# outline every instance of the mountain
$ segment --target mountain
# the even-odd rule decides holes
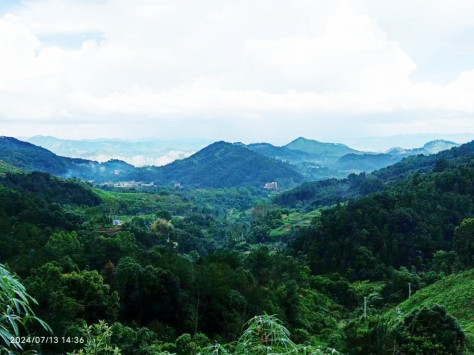
[[[212,144],[196,153],[190,157],[182,160],[178,160],[161,168],[160,173],[163,180],[189,185],[204,187],[257,186],[262,186],[266,183],[276,181],[279,185],[287,187],[303,181],[304,177],[288,164],[259,154],[238,144],[227,143],[220,141]]]
[[[297,183],[310,180],[316,181],[331,178],[343,178],[354,172],[371,171],[385,167],[413,154],[425,154],[456,145],[456,143],[440,140],[426,143],[424,147],[412,150],[395,149],[389,154],[361,153],[342,144],[323,143],[303,138],[299,138],[285,146],[279,147],[264,143],[246,145],[217,142],[201,150],[189,157],[161,167],[150,166],[139,168],[118,159],[114,159],[101,163],[92,160],[59,156],[44,148],[9,137],[0,137],[0,159],[20,169],[34,171],[46,172],[63,177],[75,177],[96,183],[130,181],[154,182],[158,184],[170,184],[178,182],[188,185],[199,187],[260,186],[268,182],[277,181],[281,187],[290,187]],[[45,143],[56,144],[58,140],[51,137],[36,137]],[[354,191],[351,186],[347,191]],[[375,187],[365,187],[371,190]]]
[[[383,154],[384,153],[376,154],[357,154],[351,153],[343,156],[337,160],[335,164],[338,169],[343,170],[350,170],[360,172],[360,171],[369,172],[394,164],[400,161],[403,157],[399,155]]]
[[[377,153],[352,153],[342,156],[336,161],[335,165],[338,169],[353,172],[370,172],[383,168],[401,161],[403,158],[414,155],[428,155],[435,154],[441,151],[453,148],[459,146],[459,144],[450,141],[440,140],[435,140],[427,143],[422,148],[407,149],[396,147],[392,148],[385,153],[375,154]]]
[[[314,156],[303,151],[295,150],[285,147],[280,147],[267,143],[254,143],[247,145],[247,148],[253,151],[262,155],[276,159],[293,163],[304,162],[309,162],[314,160]]]
[[[85,180],[92,180],[96,182],[103,182],[109,180],[115,181],[133,179],[136,168],[131,165],[119,160],[111,160],[104,163],[100,163],[84,159],[64,157],[57,155],[42,147],[10,137],[0,137],[0,157],[3,161],[23,170],[45,172],[62,177],[76,177]]]
[[[394,147],[388,150],[386,154],[394,155],[407,156],[422,154],[425,155],[435,154],[441,151],[446,150],[459,146],[460,144],[450,141],[438,139],[438,140],[429,141],[422,146],[424,147],[410,149],[406,149],[399,147]]]
[[[176,161],[163,167],[148,167],[138,168],[119,160],[111,160],[103,163],[82,159],[62,157],[38,146],[9,137],[0,137],[0,159],[7,163],[24,170],[47,172],[62,177],[75,177],[97,183],[125,181],[133,181],[154,182],[158,184],[171,184],[178,183],[198,187],[215,187],[248,186],[263,187],[265,183],[276,181],[280,186],[291,187],[304,180],[303,176],[288,164],[275,159],[263,156],[248,149],[244,146],[222,142],[215,143],[201,150],[188,158]]]
[[[389,185],[384,185],[383,180],[378,183],[382,186],[374,193],[367,194],[359,191],[359,198],[352,198],[345,203],[321,210],[321,216],[313,221],[311,227],[301,232],[294,241],[293,247],[295,254],[302,252],[313,271],[323,274],[338,272],[351,278],[364,279],[384,279],[385,269],[374,267],[376,261],[383,263],[387,267],[397,268],[415,266],[417,270],[424,270],[438,259],[439,267],[447,269],[443,264],[447,260],[436,254],[439,250],[448,253],[454,250],[466,267],[472,267],[472,218],[474,214],[473,198],[474,194],[474,141],[466,145],[448,151],[452,157],[458,156],[447,164],[441,152],[431,170],[424,172],[413,170],[411,174]],[[386,289],[386,295],[394,300],[397,296],[393,289]]]
[[[350,153],[357,153],[358,151],[351,148],[343,144],[337,143],[325,143],[314,140],[307,139],[302,137],[300,137],[284,146],[289,149],[304,152],[318,158],[322,162],[324,161],[329,162],[334,161],[338,158]]]
[[[332,179],[310,182],[306,182],[292,190],[286,191],[275,197],[274,202],[287,207],[305,206],[309,209],[320,206],[325,206],[334,204],[345,201],[349,198],[355,197],[364,196],[373,192],[381,191],[385,187],[396,183],[414,174],[427,173],[433,171],[442,171],[454,164],[471,159],[474,154],[474,141],[431,155],[415,155],[404,158],[399,162],[368,174],[363,173],[358,175],[352,174],[344,179]]]
[[[428,154],[433,154],[459,146],[460,144],[451,141],[441,140],[434,140],[425,144],[422,149]],[[421,153],[424,154],[426,153]]]
[[[37,146],[27,142],[21,141],[11,137],[0,136],[0,159],[20,169],[27,170],[31,170],[47,172],[57,175],[61,175],[67,172],[70,162],[69,158],[60,157],[46,149]]]

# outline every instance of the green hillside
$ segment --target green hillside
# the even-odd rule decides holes
[[[82,181],[73,179],[62,179],[46,173],[38,172],[31,172],[26,174],[6,173],[1,182],[2,186],[26,193],[30,193],[43,198],[48,199],[48,201],[63,204],[72,204],[92,206],[100,205],[101,199],[93,192],[90,186]]]
[[[329,160],[335,160],[338,158],[350,153],[357,153],[357,151],[343,144],[337,143],[326,143],[300,137],[284,146],[285,147],[294,150],[300,151]]]
[[[14,138],[1,136],[0,139],[0,159],[18,168],[26,170],[32,170],[47,172],[57,175],[66,174],[68,167],[68,163],[67,158],[60,157],[45,149],[26,142],[21,141]]]
[[[303,176],[290,165],[272,158],[265,157],[239,145],[223,142],[216,142],[186,159],[179,160],[160,168],[161,179],[167,182],[173,182],[200,187],[210,187],[214,188],[238,186],[254,186],[263,187],[265,183],[275,181],[281,186],[288,187],[303,181]]]
[[[255,143],[247,145],[247,148],[253,151],[262,155],[280,160],[289,162],[293,163],[306,162],[312,162],[315,158],[314,156],[303,151],[295,150],[285,147],[280,147],[267,143]]]
[[[374,192],[381,191],[386,187],[397,183],[416,174],[428,173],[432,171],[442,171],[454,165],[469,161],[474,153],[474,141],[463,145],[428,156],[422,155],[412,156],[408,157],[397,163],[369,174],[349,175],[348,178],[338,180],[334,179],[310,182],[306,182],[292,190],[286,191],[275,197],[274,202],[282,206],[290,207],[307,206],[308,209],[320,206],[326,206],[346,201],[349,198],[361,197]]]
[[[0,173],[4,173],[2,174],[9,173],[17,173],[21,172],[21,169],[19,169],[16,167],[10,164],[0,160]]]
[[[398,305],[398,306],[385,313],[381,318],[394,328],[398,322],[397,309],[401,309],[402,315],[406,315],[413,311],[422,307],[431,307],[435,305],[441,305],[445,307],[448,313],[455,317],[462,327],[469,341],[469,346],[474,349],[474,268],[459,274],[451,275],[437,282],[414,293],[412,297]]]
[[[340,169],[345,170],[360,171],[371,172],[375,170],[383,168],[389,165],[394,164],[400,161],[404,156],[385,154],[355,154],[351,153],[343,156],[336,161],[336,166]]]
[[[383,190],[358,199],[351,200],[346,204],[323,210],[320,219],[314,222],[310,228],[304,228],[293,244],[294,249],[307,255],[311,267],[316,273],[338,272],[349,277],[384,279],[384,267],[389,266],[397,268],[414,265],[418,268],[425,269],[437,250],[451,251],[454,247],[461,254],[469,253],[469,245],[454,244],[456,229],[465,220],[474,216],[474,206],[473,202],[474,160],[471,155],[471,160],[458,163],[441,171],[415,175]],[[377,264],[385,266],[376,268]]]
[[[134,178],[138,170],[131,165],[119,160],[113,160],[103,163],[82,159],[78,159],[59,156],[44,148],[10,137],[0,137],[0,159],[12,166],[24,170],[44,172],[65,178],[74,177],[80,178],[84,180],[93,180],[97,182],[126,180]]]

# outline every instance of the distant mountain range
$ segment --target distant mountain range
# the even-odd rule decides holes
[[[47,172],[62,177],[75,177],[97,183],[132,181],[153,182],[157,184],[173,184],[177,183],[189,186],[215,188],[237,186],[251,186],[262,187],[265,183],[275,181],[283,188],[289,188],[304,181],[321,180],[334,177],[343,178],[354,172],[369,172],[396,163],[409,156],[421,154],[428,155],[456,146],[454,142],[438,140],[427,143],[421,148],[413,149],[393,148],[385,153],[368,153],[355,150],[343,144],[333,143],[325,143],[307,139],[301,137],[284,146],[279,147],[266,143],[251,144],[216,142],[183,159],[178,160],[161,167],[151,166],[137,167],[117,159],[110,160],[102,163],[87,159],[63,157],[39,146],[10,137],[0,137],[0,160],[24,170]],[[40,140],[52,144],[57,143],[56,138],[46,137],[41,138],[35,137],[31,140]],[[82,145],[75,140],[74,146]],[[67,144],[60,140],[61,145]]]
[[[347,176],[351,173],[370,172],[377,170],[396,163],[409,156],[421,154],[426,155],[435,154],[442,150],[446,150],[460,145],[453,142],[441,140],[437,140],[426,143],[423,147],[413,149],[393,148],[385,153],[375,153],[358,151],[340,143],[325,143],[300,137],[284,146],[279,147],[266,143],[251,144],[246,147],[260,154],[290,163],[302,174],[308,179],[313,180],[320,180],[333,177],[338,178],[343,178]]]
[[[318,181],[306,182],[293,189],[284,192],[278,195],[274,198],[274,202],[282,206],[288,207],[305,206],[309,210],[322,206],[326,206],[331,205],[345,201],[350,198],[355,198],[367,195],[371,193],[382,191],[385,187],[393,185],[411,176],[432,172],[440,172],[448,168],[452,165],[469,162],[474,154],[474,141],[470,142],[448,150],[444,150],[434,154],[413,154],[399,162],[368,174],[352,174],[343,179],[329,179]],[[439,141],[424,146],[428,149],[442,146]]]
[[[35,136],[23,140],[47,149],[58,155],[63,156],[86,159],[101,162],[105,162],[113,159],[122,160],[137,167],[149,165],[160,166],[165,165],[177,159],[182,159],[191,155],[211,142],[205,141],[195,141],[191,142],[146,140],[147,141],[130,141],[118,139],[73,140],[61,139],[49,136]]]
[[[261,187],[268,182],[277,181],[283,187],[290,187],[304,181],[304,177],[290,165],[284,162],[263,156],[237,144],[221,142],[214,143],[185,159],[176,161],[163,167],[144,167],[138,168],[119,160],[112,160],[103,163],[82,159],[63,157],[57,155],[41,147],[9,137],[0,137],[0,160],[23,170],[47,172],[62,177],[74,177],[100,184],[108,182],[131,181],[153,182],[157,184],[179,184],[187,186],[215,188],[237,186],[250,186]]]

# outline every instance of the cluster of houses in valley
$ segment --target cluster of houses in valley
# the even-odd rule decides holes
[[[103,186],[114,187],[126,188],[143,187],[149,187],[154,186],[154,182],[147,183],[138,181],[131,180],[133,181],[106,182],[102,183]],[[269,182],[264,184],[264,189],[269,190],[278,190],[278,183],[276,182]],[[178,182],[174,184],[174,188],[177,189],[183,188],[182,187],[181,183],[178,183]]]
[[[105,182],[101,184],[106,186],[113,187],[131,188],[136,187],[149,187],[154,186],[154,182],[147,183],[131,180],[133,181],[129,181],[109,182]]]

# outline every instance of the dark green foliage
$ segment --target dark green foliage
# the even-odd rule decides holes
[[[443,278],[429,286],[416,290],[414,294],[403,302],[395,306],[387,312],[383,314],[383,323],[387,324],[390,329],[395,328],[400,320],[409,314],[417,311],[418,309],[425,308],[429,309],[437,305],[441,305],[446,308],[447,312],[454,317],[461,326],[466,336],[466,342],[469,350],[466,349],[466,353],[472,353],[474,350],[474,322],[472,322],[474,315],[474,309],[472,306],[472,291],[474,287],[474,269],[469,270],[458,274],[454,274]],[[393,347],[393,343],[389,346]]]
[[[179,310],[181,307],[180,292],[179,294],[180,285],[179,281],[170,271],[149,265],[144,268],[133,259],[129,257],[121,259],[115,271],[115,275],[114,284],[119,294],[121,301],[121,314],[124,319],[135,319],[141,324],[148,325],[152,321],[158,321],[177,326],[179,318]]]
[[[62,334],[64,327],[79,318],[91,323],[100,319],[115,320],[118,315],[118,294],[110,291],[110,287],[105,283],[101,275],[96,271],[74,271],[75,264],[63,262],[61,266],[56,263],[48,263],[37,270],[32,270],[32,276],[26,279],[27,288],[35,295],[39,305],[38,314],[50,321],[52,327],[56,334]]]
[[[292,244],[295,251],[303,251],[307,256],[314,273],[340,272],[351,278],[360,279],[380,279],[386,276],[386,267],[414,266],[425,270],[437,250],[451,251],[454,247],[453,241],[455,227],[461,224],[463,219],[473,215],[474,211],[473,197],[474,161],[469,161],[438,173],[434,173],[414,176],[399,183],[381,193],[376,193],[360,199],[351,201],[346,205],[323,210],[320,219],[316,221],[312,227],[302,230],[300,237]],[[459,250],[466,250],[472,240],[468,228],[468,221],[458,229]],[[462,252],[466,261],[465,266],[469,266],[469,253]]]
[[[354,174],[349,175],[346,179],[336,180],[338,179],[331,179],[313,182],[307,182],[302,184],[294,189],[282,193],[274,198],[275,203],[282,206],[295,207],[307,206],[307,210],[313,209],[322,206],[327,206],[346,201],[349,197],[363,196],[373,192],[380,191],[383,186],[381,180],[374,175],[362,173],[358,175]]]
[[[91,191],[91,187],[80,181],[71,179],[63,180],[55,177],[49,174],[38,172],[34,172],[27,174],[12,174],[8,173],[1,181],[4,186],[26,192],[32,193],[41,198],[45,198],[49,201],[61,204],[72,204],[90,206],[96,206],[101,203],[101,199]]]
[[[46,149],[34,145],[30,143],[25,142],[9,137],[0,137],[0,148],[1,154],[0,158],[6,162],[12,164],[18,168],[31,171],[33,170],[47,172],[57,175],[60,175],[66,173],[68,168],[67,159],[58,156]]]
[[[394,331],[394,336],[396,340],[396,344],[395,349],[404,354],[426,354],[433,353],[443,355],[451,355],[464,354],[464,333],[455,319],[447,313],[443,307],[436,305],[430,308],[422,308],[414,311],[407,316]]]
[[[159,218],[161,218],[166,220],[169,221],[172,219],[172,216],[170,212],[166,210],[161,210],[157,212],[156,215]]]
[[[466,266],[470,267],[474,267],[474,218],[470,218],[463,220],[461,224],[455,229],[454,234],[454,249],[458,254],[460,259]]]
[[[266,182],[277,181],[279,185],[289,187],[298,182],[303,180],[302,175],[297,172],[288,164],[258,154],[244,147],[238,145],[222,142],[217,142],[203,149],[189,158],[176,161],[162,168],[160,172],[163,180],[201,187],[210,187],[214,188],[240,186],[254,186],[263,187]]]
[[[72,262],[78,265],[84,265],[84,250],[83,245],[79,242],[78,237],[76,232],[67,233],[63,231],[50,236],[45,246],[46,252],[48,253],[51,260],[59,260],[63,258],[67,257],[71,258]]]
[[[67,355],[121,355],[121,351],[118,347],[111,345],[111,339],[113,332],[111,327],[103,321],[88,326],[85,324],[77,330],[81,331],[76,333],[76,337],[80,337],[85,341],[83,342],[80,350],[69,353]]]
[[[338,180],[334,179],[305,183],[297,187],[293,190],[287,191],[275,197],[274,202],[280,205],[292,207],[308,206],[308,208],[314,208],[320,206],[326,206],[335,204],[345,201],[349,198],[353,198],[367,195],[374,192],[382,191],[385,187],[390,186],[411,177],[416,180],[421,174],[433,171],[439,172],[445,169],[450,165],[466,164],[470,161],[474,152],[474,142],[470,142],[459,147],[444,151],[434,155],[420,155],[407,157],[400,162],[369,174],[362,173],[358,175],[351,174],[345,179]]]
[[[122,355],[146,355],[153,354],[158,340],[156,333],[147,328],[134,329],[117,322],[111,326],[112,335],[110,342],[113,346],[120,348]]]

